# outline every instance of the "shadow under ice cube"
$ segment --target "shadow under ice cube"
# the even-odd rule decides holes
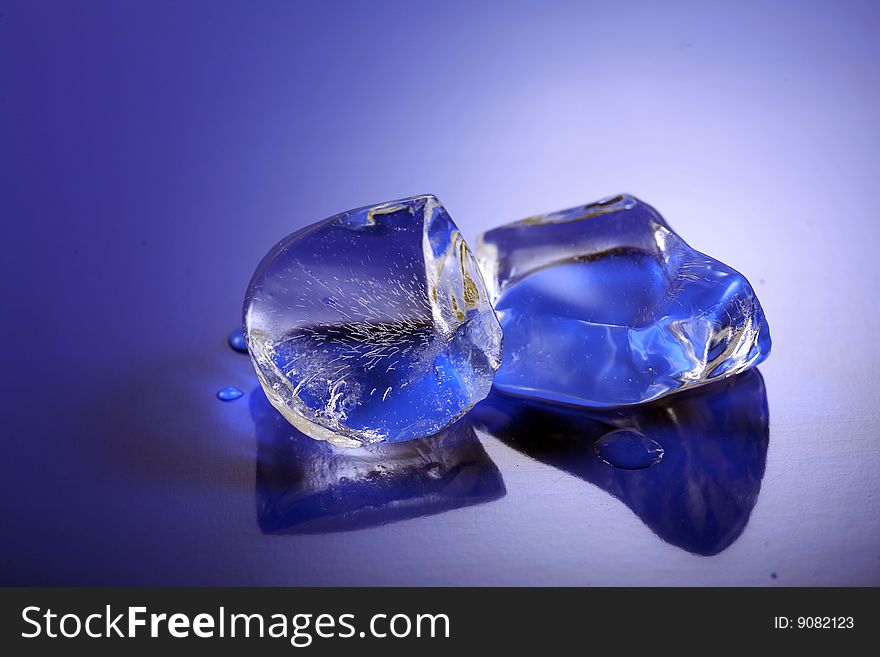
[[[258,447],[256,478],[258,523],[262,531],[268,534],[322,533],[360,529],[444,512],[492,501],[503,497],[506,491],[501,474],[484,450],[467,420],[461,420],[432,437],[397,443],[380,443],[355,450],[338,447],[328,442],[312,440],[293,427],[270,405],[261,389],[256,388],[250,398],[251,413],[255,422]]]

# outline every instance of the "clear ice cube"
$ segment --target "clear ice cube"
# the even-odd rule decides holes
[[[278,243],[264,258],[251,279],[244,305],[244,322],[248,348],[259,379],[271,403],[297,428],[312,437],[351,447],[380,442],[394,442],[434,435],[457,419],[488,394],[501,358],[501,330],[475,259],[451,218],[435,196],[420,196],[345,212],[299,230]]]
[[[494,385],[507,393],[579,405],[601,407],[637,404],[747,370],[767,357],[771,344],[766,318],[753,289],[744,276],[728,266],[691,248],[652,207],[630,196],[622,195],[591,204],[527,219],[491,230],[479,237],[478,259],[504,333],[505,356]]]

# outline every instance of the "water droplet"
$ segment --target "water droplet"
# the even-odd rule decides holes
[[[601,437],[594,445],[594,451],[601,460],[612,466],[630,470],[647,468],[657,463],[663,458],[664,450],[657,442],[649,438],[640,432],[633,429],[620,429],[608,433]]]
[[[241,390],[235,387],[230,386],[220,389],[217,393],[217,398],[223,401],[232,401],[240,398],[244,394]]]
[[[239,328],[230,333],[228,339],[228,343],[231,348],[239,352],[247,353],[248,349],[245,337],[241,328]]]

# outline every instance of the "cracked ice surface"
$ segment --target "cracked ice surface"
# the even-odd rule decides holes
[[[244,323],[251,358],[268,399],[292,424],[312,437],[347,446],[412,439],[435,434],[487,395],[501,358],[501,332],[475,260],[447,212],[434,196],[422,196],[345,212],[305,228],[285,238],[266,255],[253,276],[245,299]]]

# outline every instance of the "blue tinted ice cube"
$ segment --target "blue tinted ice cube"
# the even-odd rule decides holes
[[[524,220],[487,231],[479,240],[478,259],[504,332],[505,359],[494,381],[497,388],[512,394],[596,407],[637,404],[747,370],[767,357],[771,344],[768,326],[760,303],[746,278],[732,268],[691,248],[652,207],[630,196],[622,195],[591,204]]]

